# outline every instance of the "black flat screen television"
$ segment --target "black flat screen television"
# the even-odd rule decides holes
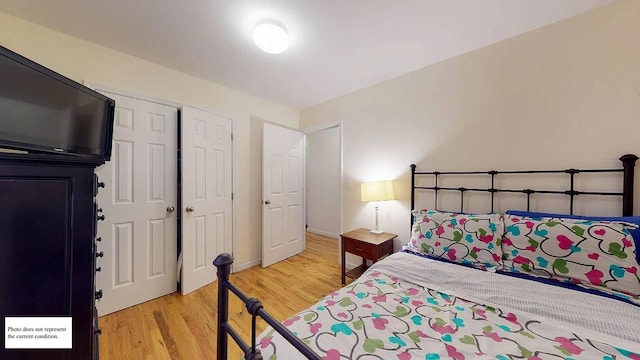
[[[38,152],[75,155],[97,158],[106,161],[110,160],[115,105],[115,101],[95,91],[26,58],[0,45],[0,148],[6,148]]]

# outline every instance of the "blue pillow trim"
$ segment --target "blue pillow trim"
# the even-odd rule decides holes
[[[640,263],[640,216],[622,217],[599,217],[575,215],[536,212],[512,210],[508,210],[504,213],[508,215],[523,216],[534,218],[548,217],[561,218],[584,220],[601,221],[616,221],[636,224],[638,228],[629,230],[636,247],[636,260],[639,265]]]
[[[501,275],[515,277],[527,280],[534,281],[554,286],[566,288],[573,290],[587,293],[624,302],[632,305],[640,309],[640,304],[635,303],[625,297],[619,296],[592,288],[587,288],[570,283],[549,279],[531,276],[527,274],[511,272],[507,270],[497,270],[496,274]],[[446,263],[454,264],[481,271],[486,271],[467,264],[454,262],[449,260],[427,254],[406,250],[401,250],[398,252],[403,252],[417,256],[426,258]],[[524,215],[516,215],[520,217]]]

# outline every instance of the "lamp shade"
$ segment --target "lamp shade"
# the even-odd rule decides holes
[[[380,181],[364,183],[361,184],[361,201],[366,202],[373,201],[377,201],[394,200],[395,198],[393,189],[392,182],[388,180]]]

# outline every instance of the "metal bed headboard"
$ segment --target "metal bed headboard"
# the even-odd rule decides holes
[[[575,196],[582,195],[622,196],[622,216],[631,216],[633,212],[634,190],[634,173],[635,163],[639,156],[632,154],[627,154],[620,157],[623,167],[614,169],[588,169],[540,170],[502,171],[493,170],[485,171],[434,171],[428,172],[416,171],[416,165],[411,163],[411,210],[415,210],[415,195],[417,190],[434,190],[434,211],[438,205],[438,191],[456,191],[460,193],[460,212],[464,212],[464,196],[466,192],[488,192],[491,196],[491,212],[494,212],[495,194],[500,193],[522,193],[527,195],[527,211],[530,211],[531,198],[532,194],[556,194],[569,196],[569,213],[573,214]],[[570,178],[570,185],[568,190],[536,190],[528,188],[522,189],[512,189],[496,188],[495,183],[497,177],[502,174],[561,174],[566,173]],[[575,175],[581,173],[619,173],[623,173],[623,192],[604,192],[580,191],[575,189]],[[491,188],[444,187],[438,185],[438,178],[443,175],[485,175],[490,176]],[[416,186],[416,176],[429,175],[434,176],[434,186]],[[413,215],[411,221],[413,225]]]

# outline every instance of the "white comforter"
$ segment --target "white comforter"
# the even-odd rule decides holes
[[[427,259],[405,253],[396,253],[373,266],[363,276],[344,288],[326,297],[313,306],[284,321],[285,325],[324,359],[472,359],[509,359],[520,358],[536,360],[545,359],[640,359],[640,307],[615,300],[559,287]],[[265,359],[277,360],[301,359],[301,355],[271,329],[267,329],[260,337],[258,346]]]

